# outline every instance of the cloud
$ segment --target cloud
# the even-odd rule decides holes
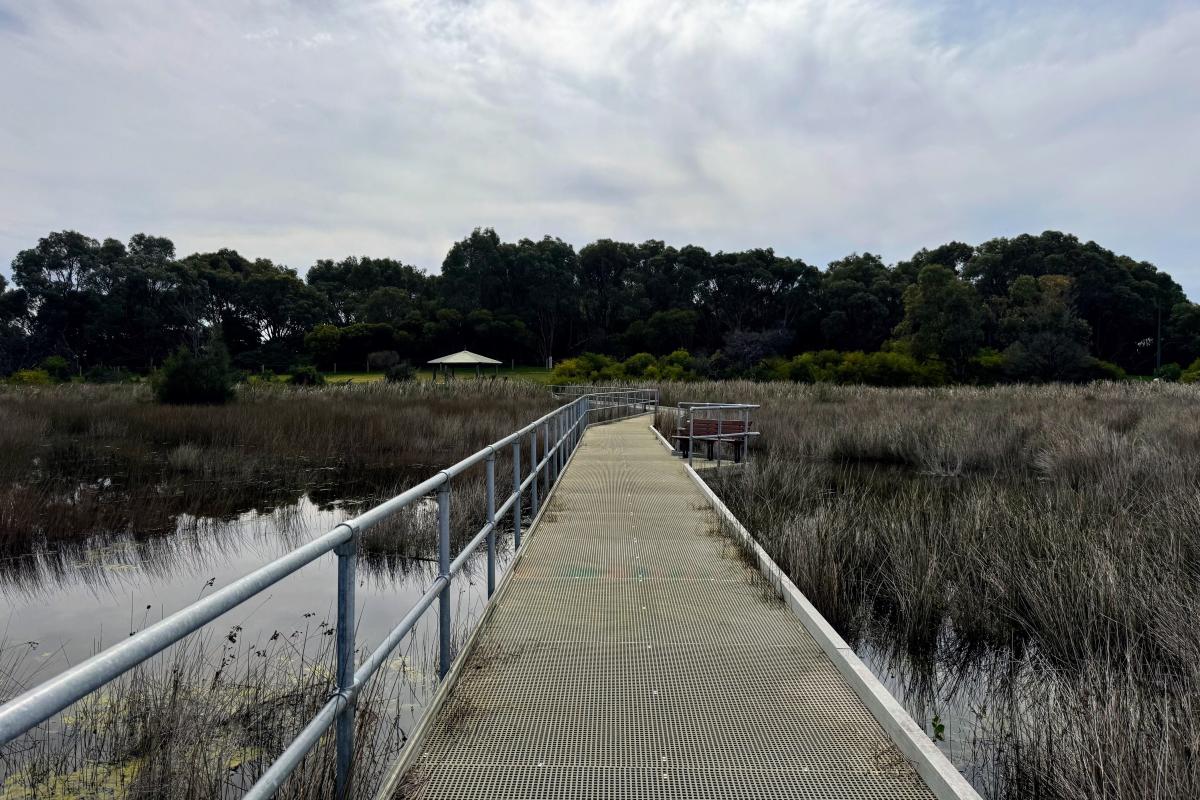
[[[493,225],[506,238],[555,234],[580,244],[599,237],[695,242],[715,249],[765,246],[818,263],[864,248],[896,260],[925,245],[1060,228],[1159,264],[1195,292],[1200,286],[1195,218],[1200,198],[1200,87],[1200,9],[1181,5],[884,2],[880,0],[689,0],[561,0],[327,3],[274,1],[179,4],[140,2],[0,4],[0,172],[0,260],[52,230],[71,227],[102,237],[145,231],[171,236],[182,251],[226,245],[303,268],[317,258],[357,253],[388,254],[435,270],[450,243],[478,225]]]

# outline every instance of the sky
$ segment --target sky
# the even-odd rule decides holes
[[[53,229],[126,240],[137,231],[170,237],[181,254],[227,246],[303,270],[319,258],[386,255],[436,272],[450,244],[479,226],[493,226],[504,240],[555,235],[579,246],[599,238],[701,245],[715,251],[764,246],[820,266],[852,252],[873,251],[892,263],[926,246],[1059,229],[1161,267],[1200,300],[1200,2],[1011,0],[683,0],[204,0],[0,0],[0,266]]]

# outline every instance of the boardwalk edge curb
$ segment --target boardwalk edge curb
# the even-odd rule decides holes
[[[910,762],[938,800],[981,800],[980,796],[853,651],[691,466],[683,464],[684,468],[708,500],[717,514],[752,550],[762,573],[777,590],[787,606],[792,610],[906,759]],[[665,439],[652,428],[662,444],[666,445]]]

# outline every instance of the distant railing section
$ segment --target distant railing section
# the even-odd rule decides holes
[[[605,394],[637,394],[644,398],[649,405],[657,405],[659,398],[659,393],[658,389],[626,386],[598,386],[586,384],[554,384],[547,386],[555,397],[567,399],[588,395]]]
[[[496,521],[511,512],[515,548],[520,550],[522,534],[522,498],[528,491],[532,518],[538,515],[539,499],[547,497],[588,425],[645,412],[657,404],[657,391],[621,388],[603,391],[591,386],[568,403],[393,498],[337,526],[330,531],[0,706],[0,745],[9,742],[213,620],[330,551],[337,556],[336,689],[331,697],[244,797],[262,799],[271,797],[331,726],[336,725],[336,798],[351,797],[354,712],[357,696],[436,599],[439,613],[439,677],[445,677],[451,666],[451,582],[477,548],[486,541],[488,598],[496,591]],[[435,491],[437,496],[438,577],[376,649],[355,669],[354,652],[356,564],[361,534]],[[486,523],[452,561],[450,551],[451,481],[482,462],[486,472]],[[495,460],[507,448],[511,450],[512,488],[500,506],[496,507]],[[527,452],[531,468],[526,475],[522,470],[522,454]]]

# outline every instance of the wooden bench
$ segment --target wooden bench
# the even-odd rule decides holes
[[[747,430],[746,424],[741,420],[721,420],[704,418],[692,420],[691,433],[696,437],[720,437],[699,440],[698,444],[706,445],[708,460],[714,460],[715,448],[721,444],[732,444],[734,462],[741,462],[746,439],[743,435]],[[671,437],[683,456],[687,458],[689,451],[689,428],[686,424],[677,428],[677,432]]]

